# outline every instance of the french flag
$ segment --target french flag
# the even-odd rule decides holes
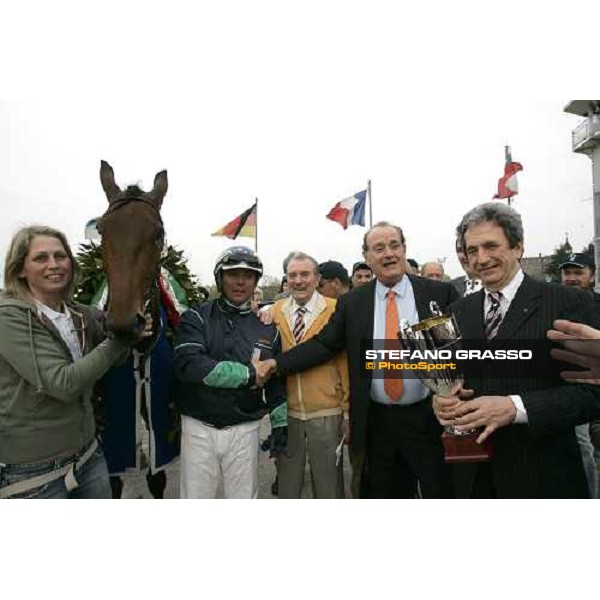
[[[359,225],[364,227],[365,223],[365,213],[367,190],[363,190],[337,203],[330,211],[327,215],[327,218],[340,224],[345,229],[351,225]]]

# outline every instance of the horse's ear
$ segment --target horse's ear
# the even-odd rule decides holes
[[[100,175],[101,184],[109,202],[109,203],[113,201],[117,195],[118,195],[122,192],[115,182],[114,173],[113,169],[106,161],[102,160],[101,162]]]
[[[167,171],[163,170],[155,175],[154,186],[151,195],[157,204],[159,209],[161,207],[163,199],[167,192],[168,188],[168,182]]]

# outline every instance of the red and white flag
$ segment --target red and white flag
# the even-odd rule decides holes
[[[493,198],[511,198],[519,193],[519,183],[517,180],[517,173],[523,170],[523,166],[521,163],[513,162],[512,155],[510,151],[510,146],[504,146],[504,156],[505,160],[504,167],[504,176],[498,180],[498,192]]]
[[[518,186],[517,173],[523,170],[523,166],[518,162],[511,162],[506,162],[504,176],[499,179],[498,184],[498,191],[496,195],[494,195],[494,199],[501,199],[510,198],[517,194],[518,194]]]

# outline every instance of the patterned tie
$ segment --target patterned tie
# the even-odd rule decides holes
[[[296,316],[294,324],[293,333],[296,344],[299,344],[302,338],[305,329],[305,325],[304,316],[306,312],[306,309],[303,305],[296,310]]]
[[[489,340],[493,339],[497,334],[502,321],[501,302],[502,294],[499,292],[489,292],[489,298],[491,303],[485,318],[485,330],[486,338]]]
[[[386,307],[385,328],[385,336],[386,340],[396,342],[398,341],[398,331],[399,325],[398,312],[395,298],[396,292],[390,289],[386,295],[388,299]],[[389,370],[390,377],[385,377],[384,382],[384,390],[392,401],[397,401],[402,396],[403,390],[403,386],[402,371],[393,371]],[[390,344],[393,349],[398,349],[398,343]]]

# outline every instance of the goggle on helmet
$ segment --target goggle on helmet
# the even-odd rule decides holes
[[[221,283],[222,271],[236,269],[246,269],[258,273],[257,281],[263,276],[263,265],[258,256],[253,250],[244,246],[234,246],[223,251],[217,260],[214,270],[214,274],[217,285],[220,288]]]

